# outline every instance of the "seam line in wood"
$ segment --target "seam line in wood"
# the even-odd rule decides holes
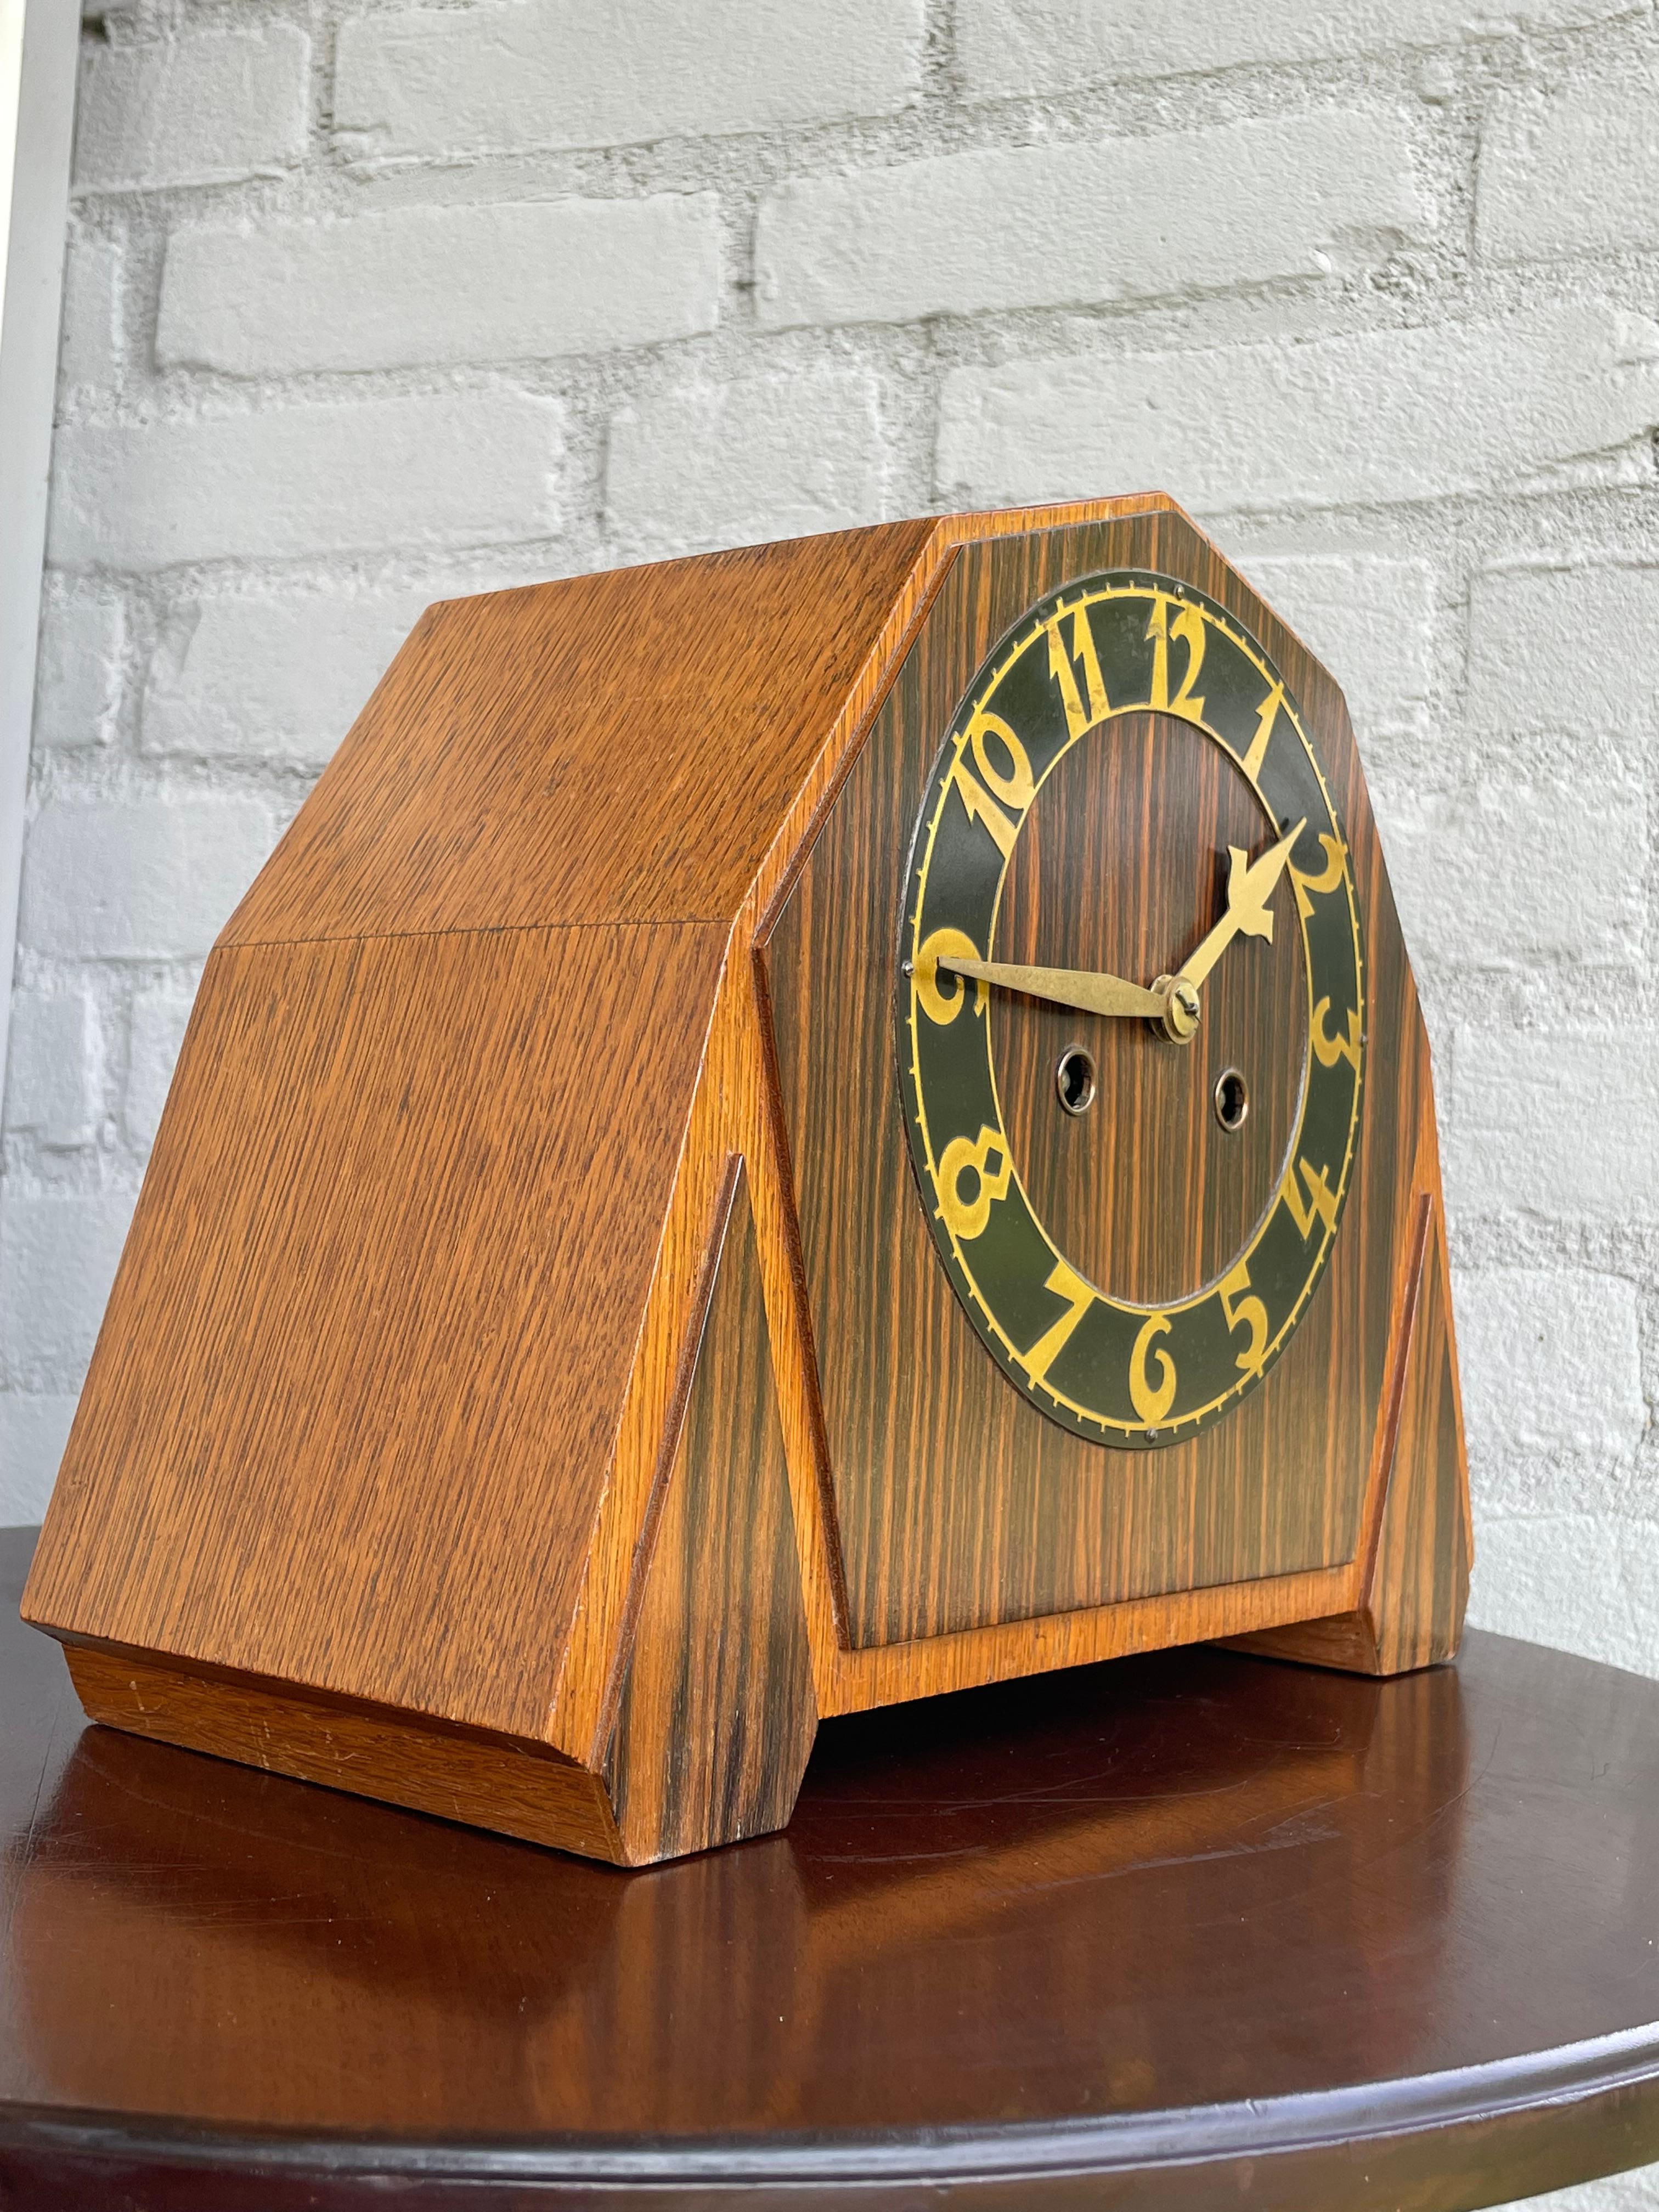
[[[564,920],[497,924],[463,924],[438,928],[403,931],[346,931],[307,936],[216,940],[213,951],[228,952],[333,944],[395,943],[463,937],[524,936],[567,932],[639,929],[681,929],[729,927],[731,916],[715,912],[706,915],[649,916],[627,915],[586,921]]]
[[[608,1676],[599,1701],[589,1762],[597,1766],[615,1721],[629,1656],[644,1598],[647,1581],[683,1436],[690,1389],[708,1323],[714,1293],[743,1167],[742,1155],[729,1152],[724,1164],[708,1230],[702,1262],[693,1294],[650,1490],[628,1571],[627,1591],[618,1620]]]

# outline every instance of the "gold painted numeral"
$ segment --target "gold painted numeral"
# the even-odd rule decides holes
[[[1202,722],[1205,712],[1206,700],[1193,694],[1204,658],[1206,637],[1202,615],[1197,608],[1184,603],[1172,622],[1170,618],[1170,600],[1166,594],[1157,593],[1145,635],[1155,643],[1150,706]],[[1169,688],[1169,640],[1178,639],[1187,646],[1187,661],[1181,684],[1172,698]]]
[[[1280,1192],[1304,1242],[1311,1236],[1316,1220],[1322,1222],[1328,1234],[1336,1226],[1337,1196],[1329,1188],[1326,1169],[1315,1170],[1304,1158],[1297,1164],[1308,1189],[1305,1202],[1297,1187],[1296,1168],[1287,1174]]]
[[[951,778],[970,819],[980,822],[1006,860],[1012,854],[1018,826],[1004,811],[1005,805],[1023,812],[1034,797],[1035,785],[1029,757],[1020,738],[1003,719],[981,709],[972,717],[967,735],[981,781],[959,759],[952,767]],[[988,745],[994,743],[1007,757],[1007,767],[992,759]]]
[[[1059,687],[1066,719],[1069,738],[1073,741],[1109,716],[1110,709],[1085,605],[1079,605],[1071,611],[1073,624],[1071,651],[1068,655],[1061,634],[1066,615],[1063,611],[1048,624],[1049,672]],[[1073,663],[1081,662],[1089,701],[1085,708]]]
[[[1282,684],[1275,684],[1264,701],[1259,713],[1258,727],[1241,764],[1244,773],[1253,781],[1258,776],[1279,713],[1284,703],[1285,694]]]
[[[1154,1425],[1164,1419],[1174,1401],[1177,1386],[1176,1365],[1165,1349],[1151,1350],[1155,1338],[1170,1331],[1171,1324],[1167,1315],[1155,1314],[1141,1327],[1132,1352],[1129,1368],[1129,1391],[1135,1411],[1144,1423]],[[1154,1357],[1161,1370],[1159,1382],[1154,1385],[1150,1374],[1150,1361]]]
[[[1260,1297],[1243,1294],[1249,1290],[1250,1280],[1247,1262],[1242,1260],[1218,1285],[1218,1293],[1230,1332],[1235,1333],[1242,1327],[1249,1329],[1249,1341],[1246,1350],[1236,1357],[1236,1364],[1242,1372],[1250,1376],[1260,1370],[1265,1352],[1269,1330],[1267,1310]]]
[[[969,726],[968,738],[982,781],[993,793],[1006,805],[1022,811],[1030,805],[1034,795],[1034,781],[1029,757],[1021,739],[1004,719],[981,709],[975,714]],[[1008,765],[1006,769],[992,761],[988,748],[989,739],[1007,755]]]
[[[1045,1281],[1045,1289],[1068,1301],[1066,1310],[1029,1351],[1018,1356],[1033,1384],[1042,1383],[1054,1361],[1066,1345],[1096,1297],[1093,1287],[1077,1274],[1064,1260],[1060,1260]]]
[[[917,997],[930,1019],[942,1027],[954,1021],[969,995],[969,981],[947,970],[942,977],[937,966],[941,958],[981,959],[980,950],[964,932],[945,927],[933,931],[919,947],[913,970]],[[981,979],[974,984],[973,997],[975,1014],[982,1014],[988,1000],[989,986]]]
[[[963,1242],[979,1237],[988,1225],[992,1202],[1005,1198],[1012,1176],[1012,1161],[1001,1134],[994,1127],[982,1125],[976,1140],[957,1135],[945,1147],[939,1163],[938,1181],[940,1214],[955,1237]],[[964,1200],[961,1189],[962,1179],[971,1172],[976,1180],[973,1196]],[[1000,1155],[1000,1165],[994,1170],[988,1164],[993,1151]]]
[[[1288,870],[1300,912],[1304,921],[1312,915],[1311,896],[1328,894],[1337,889],[1343,880],[1346,856],[1346,849],[1338,838],[1322,833],[1318,841],[1327,854],[1327,866],[1317,876],[1304,875],[1291,864]]]
[[[1018,827],[975,779],[972,774],[958,761],[951,770],[951,780],[970,819],[978,822],[984,827],[1006,860],[1011,856],[1018,833]]]
[[[1360,1067],[1360,1017],[1357,1009],[1348,1012],[1346,1035],[1332,1037],[1326,1032],[1325,1019],[1330,1007],[1330,999],[1325,996],[1315,1006],[1310,1038],[1315,1055],[1322,1066],[1331,1068],[1340,1058],[1348,1060],[1358,1074]]]

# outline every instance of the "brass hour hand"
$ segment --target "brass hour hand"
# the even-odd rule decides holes
[[[953,957],[940,957],[936,963],[939,969],[1083,1012],[1110,1017],[1158,1018],[1164,1012],[1165,996],[1109,974],[986,962]]]
[[[1206,977],[1234,937],[1244,933],[1273,939],[1273,919],[1268,903],[1296,842],[1305,827],[1305,819],[1296,823],[1273,845],[1252,862],[1241,849],[1231,847],[1227,911],[1185,961],[1176,976],[1196,988]]]

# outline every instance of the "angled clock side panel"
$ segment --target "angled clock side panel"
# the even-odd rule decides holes
[[[1422,1030],[1352,734],[1336,686],[1182,517],[1164,514],[967,544],[958,554],[763,946],[785,1133],[796,1200],[851,1644],[863,1648],[1133,1599],[1344,1565],[1356,1556],[1387,1353],[1391,1297],[1414,1141]],[[893,1011],[895,945],[910,830],[938,740],[985,652],[1023,609],[1067,578],[1116,568],[1158,568],[1203,588],[1255,629],[1302,701],[1347,830],[1366,931],[1370,1057],[1356,1182],[1327,1277],[1273,1377],[1212,1432],[1158,1452],[1116,1451],[1071,1436],[1019,1398],[977,1340],[934,1254],[914,1187],[898,1103]]]
[[[25,1595],[25,1615],[53,1632],[540,1741],[629,1391],[723,963],[723,929],[650,926],[489,932],[222,947],[210,961]],[[629,1071],[651,1069],[655,1111],[639,1114]]]
[[[599,923],[731,921],[937,522],[927,519],[748,547],[441,603],[427,610],[228,925],[222,942]]]
[[[707,1300],[689,1333],[693,1361],[681,1417],[638,1542],[629,1611],[615,1677],[601,1765],[627,1863],[647,1863],[780,1829],[790,1818],[818,1720],[806,1613],[748,1179],[741,1159],[732,1158],[720,1193]]]

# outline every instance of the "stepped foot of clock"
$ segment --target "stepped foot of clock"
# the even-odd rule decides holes
[[[1449,1296],[1443,1224],[1437,1206],[1425,1199],[1415,1293],[1397,1365],[1400,1382],[1385,1403],[1393,1408],[1394,1436],[1379,1511],[1372,1516],[1364,1585],[1358,1606],[1346,1613],[1231,1640],[1235,1650],[1352,1671],[1389,1676],[1453,1658],[1461,1639],[1472,1559],[1467,1484]]]
[[[623,1864],[644,1864],[774,1831],[787,1823],[805,1771],[817,1719],[784,1445],[771,1366],[756,1235],[743,1164],[736,1162],[705,1316],[693,1323],[696,1359],[667,1483],[647,1522],[629,1601],[632,1626],[614,1687],[599,1766],[615,1814]]]

